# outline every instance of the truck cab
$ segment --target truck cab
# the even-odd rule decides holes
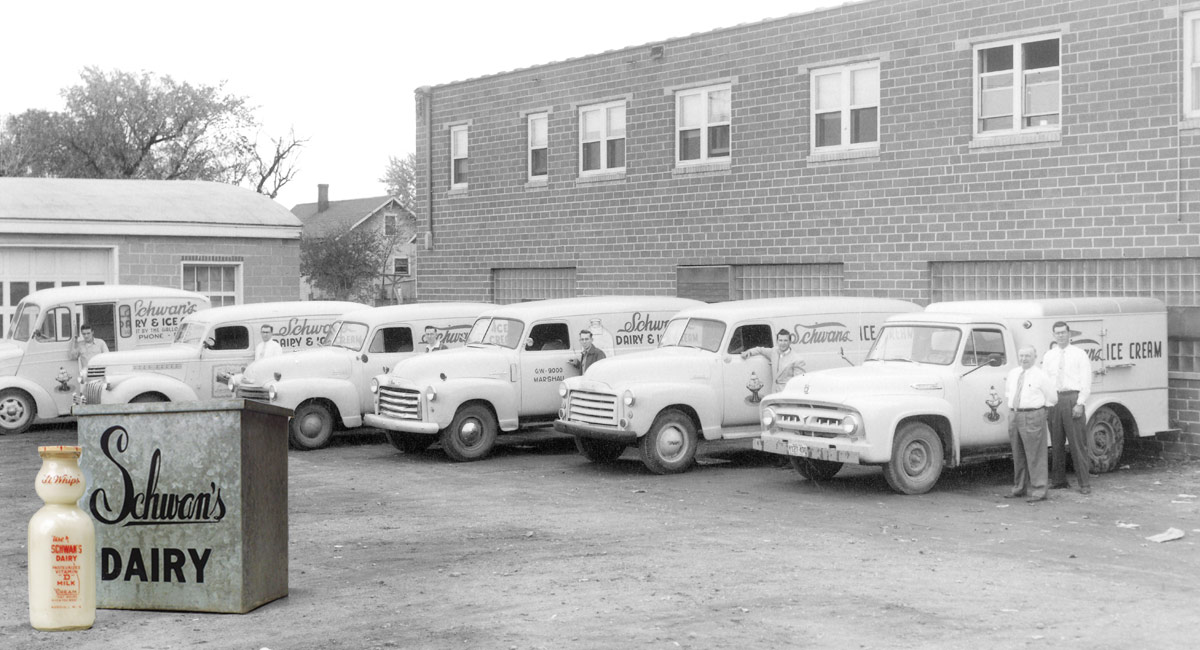
[[[84,325],[91,326],[96,340],[104,341],[108,350],[122,352],[168,346],[183,318],[209,308],[210,299],[198,293],[163,287],[124,285],[91,285],[46,289],[29,294],[17,306],[7,338],[0,340],[0,434],[23,432],[38,419],[49,419],[69,416],[85,380],[84,370],[70,352]]]
[[[417,452],[437,441],[454,461],[470,461],[485,458],[494,446],[498,433],[554,421],[559,407],[558,387],[565,378],[580,374],[572,362],[581,358],[579,335],[584,329],[591,334],[594,346],[607,355],[591,367],[598,368],[613,358],[655,346],[668,320],[681,309],[703,304],[693,300],[659,296],[617,296],[547,300],[496,307],[480,316],[471,329],[465,347],[401,361],[388,374],[375,377],[375,410],[364,417],[365,424],[386,430],[388,440],[401,451]]]
[[[184,318],[171,344],[158,349],[100,354],[90,361],[83,398],[85,403],[122,404],[136,402],[177,402],[233,397],[231,384],[254,359],[260,328],[268,324],[273,330],[273,338],[286,354],[320,345],[328,334],[331,324],[346,312],[367,307],[359,303],[332,301],[298,301],[239,305],[213,308]]]
[[[374,405],[374,397],[369,388],[371,380],[377,375],[388,372],[402,360],[427,353],[459,348],[465,344],[472,324],[479,315],[495,306],[487,303],[430,303],[379,307],[348,312],[332,325],[326,344],[320,347],[253,362],[245,370],[236,387],[236,397],[267,402],[294,410],[289,429],[289,440],[293,448],[304,450],[319,449],[328,445],[336,429],[351,429],[363,426],[363,413],[370,413]]]
[[[829,479],[846,463],[882,466],[889,486],[898,493],[919,494],[932,489],[944,468],[1010,455],[1005,384],[1008,373],[1018,366],[1016,351],[1027,344],[1037,349],[1039,361],[1053,343],[1051,325],[1062,320],[1071,328],[1072,344],[1084,348],[1093,363],[1092,392],[1085,406],[1086,436],[1093,468],[1106,472],[1118,466],[1126,436],[1149,436],[1167,429],[1166,310],[1159,300],[1139,298],[1082,298],[1074,299],[952,302],[931,304],[923,313],[895,316],[887,321],[861,367],[825,371],[792,380],[785,390],[763,401],[761,417],[763,436],[753,444],[759,450],[790,456],[796,471],[813,480]]]
[[[734,301],[682,310],[668,324],[657,349],[624,356],[598,366],[584,376],[568,378],[560,391],[562,402],[555,429],[575,436],[580,453],[595,463],[613,462],[628,446],[637,445],[643,464],[659,475],[685,471],[693,465],[699,441],[757,438],[760,434],[759,405],[764,397],[776,391],[776,382],[789,376],[860,363],[887,316],[921,310],[916,304],[897,300],[843,297],[803,297]],[[790,347],[788,368],[772,368],[776,345]]]

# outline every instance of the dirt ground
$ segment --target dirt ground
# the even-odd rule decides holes
[[[245,615],[99,610],[94,629],[47,634],[28,627],[25,532],[28,519],[41,505],[33,490],[38,445],[75,443],[74,425],[40,425],[24,435],[0,437],[0,514],[9,522],[0,544],[0,646],[7,648],[167,649],[572,648],[1195,648],[1200,625],[1200,465],[1133,460],[1123,469],[1094,479],[1093,495],[1053,490],[1050,501],[1035,505],[1005,500],[1011,468],[1004,462],[947,472],[931,494],[905,497],[889,492],[878,468],[851,468],[827,483],[812,484],[770,456],[729,448],[710,448],[694,472],[664,477],[648,473],[630,450],[616,466],[594,466],[576,454],[569,438],[543,433],[511,436],[489,460],[466,464],[451,463],[436,447],[416,456],[402,455],[377,435],[344,436],[322,452],[289,452],[289,595]],[[1172,527],[1184,531],[1185,538],[1160,544],[1145,539]]]

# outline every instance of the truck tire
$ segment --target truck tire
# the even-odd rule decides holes
[[[431,435],[417,434],[402,432],[385,431],[385,437],[392,446],[398,450],[406,454],[416,454],[424,451],[435,442],[436,437]]]
[[[36,418],[37,407],[35,402],[29,394],[22,390],[14,388],[0,390],[0,435],[24,433],[28,429]]]
[[[802,457],[790,456],[789,458],[792,466],[797,472],[805,478],[811,481],[822,481],[831,479],[838,473],[843,466],[843,463],[839,462],[819,460]]]
[[[1125,432],[1123,423],[1113,410],[1107,407],[1100,407],[1090,418],[1085,429],[1085,438],[1091,470],[1098,473],[1105,473],[1116,469],[1123,453]]]
[[[289,440],[293,448],[306,451],[320,449],[329,445],[333,435],[334,427],[334,415],[328,407],[318,402],[308,402],[297,407],[289,423]]]
[[[440,433],[440,439],[444,450],[454,461],[463,462],[479,460],[487,456],[493,448],[496,440],[498,427],[496,419],[489,408],[480,404],[473,404],[460,408],[449,426]]]
[[[943,447],[941,441],[932,428],[922,422],[910,422],[902,427],[895,437],[891,459],[884,467],[884,476],[890,487],[897,492],[905,494],[922,494],[928,492],[938,480],[944,464]]]
[[[575,441],[577,449],[581,455],[591,462],[599,464],[610,464],[614,462],[623,454],[626,447],[625,443],[576,437]]]
[[[656,474],[673,474],[688,471],[693,465],[698,444],[698,437],[694,423],[686,414],[674,409],[669,409],[660,414],[655,420],[647,434],[641,437],[638,442],[639,451],[644,464]]]

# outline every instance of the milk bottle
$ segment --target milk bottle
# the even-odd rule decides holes
[[[30,623],[39,630],[74,630],[90,628],[94,624],[96,599],[95,534],[93,522],[76,504],[85,492],[84,478],[78,462],[81,452],[80,446],[42,446],[38,452],[44,461],[36,479],[36,492],[45,504],[30,520],[28,528],[28,568]]]

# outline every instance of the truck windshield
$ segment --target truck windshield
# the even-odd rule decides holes
[[[20,341],[28,341],[33,331],[41,309],[35,304],[26,302],[22,302],[18,306],[15,314],[10,322],[9,335],[9,339]]]
[[[332,334],[329,340],[329,345],[340,347],[354,351],[359,351],[362,347],[368,332],[368,328],[365,324],[350,322],[343,322],[339,321],[331,327]]]
[[[882,328],[879,335],[867,356],[866,361],[901,361],[942,365],[949,365],[954,361],[962,332],[957,328],[934,326],[889,325]]]
[[[207,324],[200,322],[184,322],[177,332],[174,342],[197,346],[203,341],[203,337],[207,329]]]
[[[517,348],[524,330],[523,322],[515,319],[493,318],[481,318],[475,322],[468,336],[467,344],[490,345],[495,345],[513,349]]]
[[[661,339],[660,347],[690,347],[715,352],[719,349],[726,327],[724,323],[719,321],[693,318],[671,319],[667,325]]]

